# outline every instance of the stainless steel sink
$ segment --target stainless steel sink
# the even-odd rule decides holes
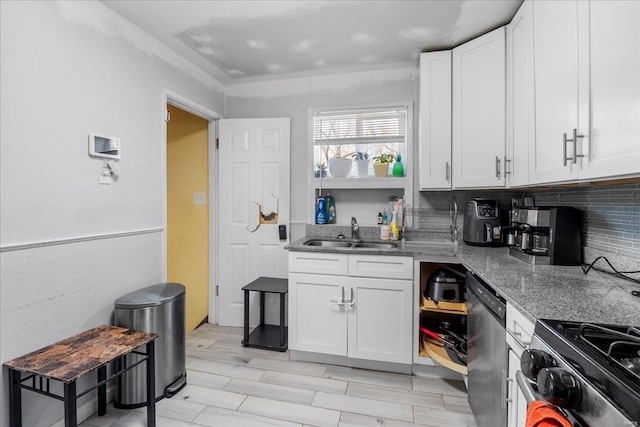
[[[362,242],[360,243],[354,243],[353,246],[355,248],[361,248],[382,249],[397,249],[397,244],[393,243],[382,243],[366,242]]]
[[[352,243],[348,242],[340,241],[318,240],[313,239],[315,240],[310,240],[304,243],[304,245],[310,246],[331,247],[337,247],[348,248],[352,246]]]
[[[363,249],[397,249],[397,243],[371,242],[366,242],[358,241],[360,242],[340,241],[330,240],[314,239],[310,239],[302,244],[307,246],[326,247],[342,248]]]

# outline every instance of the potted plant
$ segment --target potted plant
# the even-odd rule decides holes
[[[327,176],[327,167],[324,162],[317,162],[316,165],[315,176],[316,178],[325,177]]]
[[[348,177],[351,173],[353,160],[342,155],[342,146],[338,145],[335,149],[333,158],[329,159],[328,164],[329,168],[329,172],[332,177]]]
[[[390,165],[393,161],[395,157],[391,154],[382,154],[373,158],[374,162],[373,166],[374,168],[374,173],[376,177],[387,177]]]
[[[355,160],[357,171],[359,177],[368,177],[369,161],[369,154],[365,152],[358,151],[355,155]]]

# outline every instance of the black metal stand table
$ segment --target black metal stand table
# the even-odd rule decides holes
[[[285,297],[288,292],[288,280],[279,278],[260,277],[242,288],[244,291],[244,337],[242,344],[246,347],[253,347],[284,352],[288,349],[287,336],[287,327],[285,327]],[[266,325],[264,320],[265,310],[264,293],[276,293],[280,295],[280,325]],[[260,324],[249,334],[249,291],[260,292]]]
[[[155,370],[154,341],[158,336],[157,334],[131,330],[126,328],[103,325],[69,338],[36,351],[4,363],[8,367],[10,384],[9,391],[10,427],[22,427],[22,407],[21,390],[26,389],[64,402],[65,427],[77,427],[77,399],[97,388],[98,416],[106,415],[106,384],[146,360],[147,398],[147,427],[156,426],[155,401]],[[107,378],[107,364],[130,353],[135,353],[145,357],[134,364],[113,373]],[[97,369],[97,385],[77,394],[76,381],[83,376]],[[63,382],[63,397],[50,392],[50,380]],[[136,348],[145,344],[146,353],[138,352]],[[28,374],[23,379],[22,373]]]

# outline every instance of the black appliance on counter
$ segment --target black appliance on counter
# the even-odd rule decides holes
[[[498,203],[494,200],[486,199],[475,199],[468,202],[464,216],[463,231],[463,241],[469,245],[482,246],[502,246],[501,231],[501,217]]]
[[[534,206],[532,207],[515,207],[511,212],[511,232],[515,237],[515,246],[511,247],[509,253],[515,257],[534,264],[569,265],[580,265],[582,261],[581,216],[579,210],[571,207],[550,207]]]
[[[636,426],[640,420],[640,327],[615,326],[552,320],[538,320],[530,346],[521,356],[521,371],[516,372],[516,380],[527,401],[545,400],[554,405],[576,426],[587,427],[620,426]]]

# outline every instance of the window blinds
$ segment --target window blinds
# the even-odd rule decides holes
[[[314,145],[363,144],[392,143],[406,143],[407,115],[407,108],[400,109],[335,111],[327,112],[319,112],[314,114]]]

